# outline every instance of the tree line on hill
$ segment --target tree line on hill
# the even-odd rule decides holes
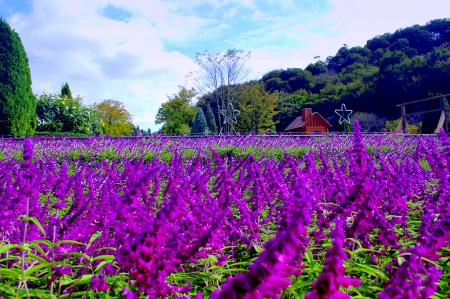
[[[27,55],[18,34],[12,30],[7,22],[0,18],[0,136],[9,136],[56,135],[79,136],[106,134],[115,136],[145,133],[132,124],[132,117],[121,102],[109,99],[93,105],[84,105],[82,96],[73,97],[67,82],[63,84],[59,93],[48,93],[44,91],[41,95],[33,95],[31,88],[31,77]]]
[[[162,130],[171,133],[186,133],[195,127],[198,133],[199,121],[204,124],[200,113],[208,115],[212,112],[215,124],[214,129],[208,126],[200,132],[219,132],[223,124],[223,116],[220,111],[225,109],[225,103],[231,102],[240,112],[235,128],[242,132],[252,132],[259,133],[271,131],[282,132],[299,115],[302,108],[309,107],[315,112],[319,112],[333,126],[332,130],[343,130],[334,111],[344,104],[353,111],[352,120],[358,119],[365,131],[395,130],[399,122],[400,109],[395,105],[436,95],[450,93],[450,19],[433,20],[422,26],[416,25],[374,37],[363,46],[350,47],[343,45],[336,54],[310,64],[305,69],[297,68],[281,69],[270,71],[255,81],[245,81],[244,77],[248,72],[244,65],[250,54],[234,49],[223,53],[211,54],[207,52],[197,55],[197,63],[201,70],[195,75],[196,89],[191,90],[192,97],[182,105],[173,105],[171,113],[177,117],[161,117],[176,97],[169,97],[169,101],[163,104],[158,113],[157,123],[163,124]],[[408,131],[420,132],[423,116],[408,117]],[[436,108],[434,102],[427,102],[408,107],[408,113]],[[194,93],[200,99],[196,105],[191,104]]]

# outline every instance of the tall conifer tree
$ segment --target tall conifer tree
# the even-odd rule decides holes
[[[35,130],[37,121],[36,110],[36,99],[32,92],[31,85],[31,76],[26,53],[19,36],[4,20],[0,18],[0,134],[5,135],[24,136],[33,134]]]
[[[72,99],[73,99],[71,91],[67,82],[66,83],[62,85],[61,89],[61,93],[60,91],[62,97],[66,96],[67,98]]]
[[[216,123],[215,117],[211,107],[209,103],[207,103],[206,115],[206,119],[207,125],[209,129],[212,133],[218,133],[218,127]]]
[[[203,110],[200,108],[198,108],[197,111],[192,127],[191,134],[204,134],[206,133],[208,128]]]

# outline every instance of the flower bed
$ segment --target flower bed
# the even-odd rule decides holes
[[[117,139],[93,138],[79,140],[66,138],[40,138],[20,140],[1,140],[0,148],[0,296],[7,298],[164,298],[186,297],[207,298],[259,298],[280,296],[284,298],[412,298],[444,298],[449,294],[450,268],[449,264],[450,198],[449,194],[450,144],[445,132],[436,137],[390,135],[362,136],[356,123],[354,136],[288,137],[241,137]]]

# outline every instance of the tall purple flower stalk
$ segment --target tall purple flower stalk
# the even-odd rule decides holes
[[[306,195],[299,192],[295,194],[293,209],[290,220],[287,224],[285,229],[279,232],[275,238],[267,242],[264,246],[265,250],[249,268],[249,272],[245,274],[239,274],[234,277],[229,277],[227,281],[223,284],[221,290],[214,291],[211,295],[210,299],[229,298],[236,298],[261,299],[265,297],[278,298],[281,291],[289,286],[291,282],[287,277],[294,275],[300,275],[301,271],[296,270],[301,266],[299,264],[308,245],[309,239],[307,236],[307,227],[310,221],[310,213],[312,194]]]
[[[393,264],[388,264],[386,268],[389,273],[391,278],[385,282],[386,286],[383,292],[379,293],[379,299],[394,299],[413,298],[428,299],[438,289],[436,284],[442,272],[432,265],[425,265],[428,263],[422,259],[426,256],[427,250],[423,245],[418,245],[411,248],[405,252],[410,254],[405,257],[405,261],[399,266],[397,259],[393,259]],[[396,270],[393,266],[398,267]]]
[[[27,137],[24,142],[23,149],[23,162],[21,167],[23,171],[23,184],[22,186],[23,190],[19,194],[19,198],[24,197],[21,202],[25,203],[24,217],[24,221],[22,227],[22,246],[24,246],[27,241],[28,226],[29,222],[30,212],[30,207],[35,207],[39,205],[38,198],[39,194],[36,189],[33,185],[33,179],[35,176],[34,169],[34,165],[32,161],[33,155],[33,148],[31,144],[31,140]],[[25,276],[25,257],[26,251],[22,249],[21,260],[22,280]],[[27,298],[30,298],[30,296],[26,280],[24,280],[20,283],[22,283],[26,292]]]
[[[169,296],[176,292],[184,292],[188,290],[189,286],[180,287],[166,283],[166,277],[175,271],[177,266],[182,262],[170,255],[171,248],[166,247],[166,243],[178,226],[178,222],[183,218],[186,213],[186,204],[182,198],[182,194],[177,194],[174,198],[166,199],[166,203],[162,209],[156,214],[151,223],[129,242],[124,243],[121,248],[117,251],[116,256],[117,261],[122,268],[130,273],[131,277],[136,280],[140,292],[144,292],[152,298],[164,297]]]
[[[350,286],[356,287],[360,285],[360,280],[356,278],[351,278],[344,276],[345,270],[343,262],[347,257],[347,255],[343,249],[345,235],[342,229],[343,223],[344,221],[338,218],[335,221],[336,226],[331,235],[333,239],[331,248],[326,251],[325,258],[324,267],[318,278],[312,284],[312,291],[305,295],[305,299],[347,299],[351,298],[349,295],[340,291],[340,287],[348,288]]]
[[[417,240],[417,245],[408,249],[403,252],[405,261],[400,266],[397,259],[393,259],[392,263],[386,266],[390,279],[385,282],[386,286],[383,292],[381,292],[379,298],[384,299],[392,298],[396,299],[409,298],[414,298],[427,299],[435,293],[438,288],[437,283],[442,273],[443,272],[427,260],[437,261],[441,258],[438,252],[443,246],[449,246],[450,238],[450,213],[446,215],[432,227],[434,215],[433,211],[430,211],[423,216],[422,224],[419,229],[420,234]]]

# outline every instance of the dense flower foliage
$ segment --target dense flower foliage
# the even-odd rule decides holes
[[[356,122],[354,135],[331,135],[315,137],[229,136],[201,138],[171,138],[160,136],[137,139],[117,138],[0,140],[0,295],[5,298],[47,296],[106,298],[204,298],[263,298],[267,297],[348,298],[355,296],[371,298],[428,298],[437,294],[439,298],[448,295],[450,277],[448,263],[450,220],[449,180],[450,176],[450,142],[443,131],[438,136],[362,135]]]

